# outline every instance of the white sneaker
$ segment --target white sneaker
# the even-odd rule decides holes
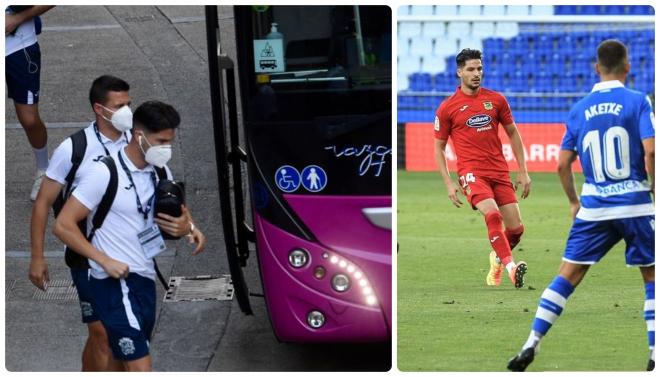
[[[43,178],[46,172],[45,170],[37,170],[31,192],[30,197],[31,201],[35,201],[39,192]]]

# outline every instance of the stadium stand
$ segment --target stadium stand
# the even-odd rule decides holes
[[[627,84],[631,88],[653,95],[654,89],[654,22],[626,22],[626,16],[654,16],[654,9],[649,6],[628,5],[490,6],[471,6],[411,6],[399,7],[399,16],[426,16],[419,18],[399,21],[398,39],[398,122],[431,122],[436,106],[447,96],[454,92],[458,83],[455,73],[455,55],[464,47],[480,49],[484,52],[484,86],[505,93],[518,122],[537,123],[562,122],[575,99],[584,96],[598,80],[593,68],[596,47],[603,40],[610,38],[620,39],[628,46],[632,68]],[[617,16],[620,20],[615,23],[581,22],[553,22],[553,17],[578,16]],[[534,17],[546,17],[546,22],[534,21]],[[455,19],[446,22],[442,17]],[[466,21],[471,16],[475,21]],[[507,20],[510,16],[517,21]]]

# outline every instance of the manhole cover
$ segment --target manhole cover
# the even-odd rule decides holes
[[[35,300],[60,301],[70,301],[77,300],[77,292],[72,280],[50,280],[45,291],[35,288],[35,290],[32,298]]]
[[[225,301],[232,300],[234,291],[230,275],[215,276],[203,275],[204,276],[184,277],[170,277],[169,288],[165,295],[164,302],[197,301],[212,300]]]

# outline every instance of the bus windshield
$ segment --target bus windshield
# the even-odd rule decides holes
[[[253,32],[254,82],[270,83],[275,91],[280,92],[304,90],[331,91],[359,90],[381,87],[391,88],[391,24],[386,21],[390,19],[388,7],[362,6],[278,6],[274,7],[253,7],[252,18]]]

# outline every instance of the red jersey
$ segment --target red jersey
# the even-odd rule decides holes
[[[498,135],[500,124],[507,125],[514,123],[514,120],[509,105],[504,96],[497,92],[481,87],[476,95],[468,95],[462,92],[459,87],[453,95],[442,102],[436,112],[434,128],[435,139],[446,140],[451,136],[457,159],[457,168],[460,175],[470,172],[477,173],[485,176],[498,175],[509,172],[507,163],[502,152],[502,144]]]

